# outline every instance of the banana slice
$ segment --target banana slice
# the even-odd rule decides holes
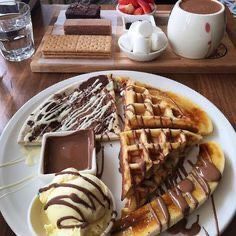
[[[184,170],[180,171],[177,171],[177,176],[182,180],[177,184],[174,179],[169,181],[173,187],[168,188],[168,191],[158,197],[149,203],[140,208],[117,221],[113,228],[112,235],[130,235],[128,236],[136,235],[143,236],[152,235],[156,235],[164,231],[168,228],[175,224],[185,216],[189,214],[204,203],[217,187],[223,173],[225,161],[223,153],[219,145],[214,142],[209,142],[200,145],[198,158],[196,164],[189,162],[192,167],[192,171],[187,175]]]

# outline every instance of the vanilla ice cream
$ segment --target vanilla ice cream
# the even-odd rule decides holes
[[[113,204],[110,192],[103,182],[93,175],[87,174],[80,174],[76,169],[70,168],[57,174],[51,184],[39,190],[39,198],[44,207],[44,213],[47,217],[48,223],[44,225],[47,235],[54,236],[65,236],[101,235],[107,227],[111,220],[113,215]]]

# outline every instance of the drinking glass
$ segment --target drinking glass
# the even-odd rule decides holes
[[[8,5],[5,1],[0,3],[1,13],[5,13],[0,15],[0,51],[2,55],[6,60],[13,61],[21,61],[26,59],[32,56],[35,50],[34,45],[32,25],[29,5],[22,2],[17,2],[12,5]]]

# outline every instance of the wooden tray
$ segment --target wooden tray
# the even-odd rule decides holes
[[[129,59],[121,52],[118,46],[117,41],[119,37],[123,32],[122,27],[122,20],[115,10],[113,13],[115,18],[117,16],[116,25],[113,25],[113,57],[110,59],[61,59],[43,58],[41,51],[45,36],[43,38],[35,54],[32,59],[31,66],[32,72],[53,72],[76,73],[82,73],[103,70],[112,70],[118,69],[142,71],[157,73],[236,73],[236,49],[229,37],[228,33],[226,33],[224,38],[216,53],[213,57],[208,59],[194,60],[186,59],[174,54],[170,47],[158,58],[156,60],[149,62],[136,62]],[[162,28],[165,32],[169,16],[168,12],[160,12],[162,11],[156,13],[155,18],[158,26]],[[62,26],[50,25],[45,34],[62,34],[63,32]]]

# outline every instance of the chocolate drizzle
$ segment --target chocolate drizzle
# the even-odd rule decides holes
[[[208,149],[208,144],[201,144],[197,163],[188,162],[192,167],[192,172],[188,175],[182,163],[174,175],[173,175],[165,181],[167,190],[167,193],[162,186],[159,187],[157,192],[160,192],[162,195],[158,197],[151,202],[136,210],[130,213],[126,216],[115,223],[113,231],[116,232],[125,231],[128,227],[131,231],[133,228],[136,233],[136,228],[143,227],[139,225],[151,218],[155,220],[161,233],[162,229],[163,230],[163,222],[158,218],[160,213],[164,219],[164,223],[169,227],[170,218],[169,207],[175,206],[181,211],[184,216],[188,215],[190,208],[194,209],[198,207],[198,202],[193,193],[194,193],[196,186],[200,187],[208,197],[211,193],[211,189],[208,182],[218,182],[221,177],[221,172],[217,168],[212,162],[210,154]],[[186,228],[187,220],[185,219],[178,224],[182,225],[182,229],[177,232],[182,232],[189,236],[197,234],[201,229],[198,223],[199,219],[198,217],[196,221],[190,228]],[[177,178],[179,178],[181,182],[177,183]],[[157,215],[156,212],[160,212]],[[218,221],[216,216],[216,222]],[[159,222],[162,223],[160,226]],[[218,223],[217,224],[216,224],[218,229]],[[213,206],[215,216],[215,211]],[[189,198],[189,201],[186,199]]]
[[[211,199],[211,200],[213,211],[214,217],[216,226],[217,236],[219,236],[220,235],[219,224],[216,212],[216,209],[214,200],[214,196],[212,194]]]
[[[99,172],[98,159],[98,157],[96,157],[97,159],[96,166],[97,164],[96,168],[97,166],[96,177],[98,177],[100,180],[103,174],[104,168],[104,146],[100,145],[100,148],[99,153],[101,149],[101,166],[100,166],[101,168]]]
[[[193,236],[198,235],[201,229],[201,226],[199,224],[199,215],[197,215],[197,219],[188,229],[187,226],[187,218],[184,218],[181,220],[176,224],[169,229],[168,228],[168,232],[175,235],[181,233],[184,235],[189,236]]]
[[[66,90],[49,98],[35,113],[27,122],[28,134],[24,137],[25,141],[29,141],[31,142],[38,139],[46,132],[65,131],[92,128],[97,136],[108,132],[113,132],[115,116],[115,101],[109,90],[112,89],[112,81],[108,79],[108,77],[104,75],[99,75],[89,79],[70,91]]]
[[[73,216],[68,216],[62,217],[58,219],[57,224],[58,228],[69,228],[80,227],[82,228],[87,226],[88,224],[87,220],[84,215],[79,206],[81,205],[95,212],[96,208],[95,201],[104,208],[106,207],[105,202],[108,204],[108,210],[111,206],[111,201],[109,197],[105,194],[100,186],[91,179],[74,171],[63,171],[56,174],[56,176],[65,174],[74,175],[84,179],[87,182],[94,186],[99,192],[103,198],[103,202],[91,191],[81,186],[69,183],[53,183],[46,187],[39,189],[39,193],[47,191],[53,188],[60,188],[58,187],[71,188],[75,189],[79,192],[81,192],[88,198],[88,202],[78,197],[77,193],[73,193],[68,195],[60,195],[49,200],[44,206],[44,210],[47,210],[49,206],[56,205],[63,205],[73,209],[73,210],[77,212],[81,219],[78,219]],[[70,219],[74,219],[79,223],[70,225],[64,225],[63,222]],[[71,201],[66,201],[68,199]],[[75,203],[76,205],[72,204]]]
[[[189,212],[190,207],[189,206],[186,200],[178,188],[175,187],[174,189],[168,191],[169,195],[171,198],[174,204],[180,209],[183,214],[183,215],[187,215]]]
[[[195,121],[193,117],[181,108],[168,92],[164,92],[160,90],[156,89],[155,90],[158,94],[153,95],[152,91],[147,88],[131,84],[132,85],[127,85],[126,89],[127,93],[132,93],[131,95],[133,98],[133,102],[129,104],[126,104],[125,112],[127,120],[126,124],[132,128],[141,128],[146,127],[145,121],[142,117],[152,117],[156,121],[153,127],[166,128],[180,128],[195,132],[199,132],[196,126],[197,121]],[[141,114],[140,109],[143,105],[142,113]],[[136,111],[136,106],[137,104],[138,111]]]
[[[164,217],[165,220],[167,224],[168,227],[169,225],[170,217],[168,209],[165,203],[162,198],[163,197],[158,197],[157,196],[156,201],[157,205],[159,210],[160,208],[160,211]]]

